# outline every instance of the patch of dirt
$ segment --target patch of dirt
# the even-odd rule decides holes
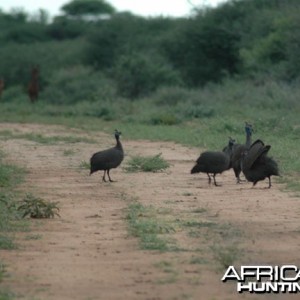
[[[265,188],[268,182],[259,182],[256,188],[252,188],[250,183],[236,184],[232,169],[216,177],[221,187],[209,185],[205,174],[191,175],[190,170],[199,154],[199,149],[185,147],[173,143],[126,140],[126,132],[122,138],[123,146],[127,155],[123,164],[133,155],[154,155],[159,153],[172,164],[168,171],[157,173],[126,173],[121,167],[110,172],[116,183],[103,183],[99,172],[89,177],[89,170],[80,168],[81,162],[87,162],[94,152],[110,147],[114,144],[114,138],[103,133],[88,133],[63,127],[27,124],[0,124],[0,130],[11,130],[21,133],[33,133],[48,136],[56,135],[94,138],[99,144],[81,142],[73,144],[61,142],[45,145],[23,139],[0,140],[0,146],[8,155],[8,160],[26,168],[29,172],[21,189],[50,201],[59,201],[61,218],[46,220],[32,220],[31,232],[17,233],[18,250],[1,251],[1,258],[7,265],[7,270],[10,275],[2,284],[18,294],[18,299],[68,300],[117,299],[173,300],[192,299],[299,299],[297,295],[280,294],[261,295],[237,294],[235,282],[221,283],[224,272],[219,262],[225,262],[224,253],[234,254],[234,249],[239,249],[233,265],[273,265],[294,264],[300,266],[299,217],[299,199],[281,190],[282,186],[275,182],[270,190]],[[174,229],[168,237],[176,242],[176,251],[161,252],[141,250],[138,239],[129,235],[127,230],[126,209],[131,202],[136,200],[146,206],[151,205],[157,210],[162,218],[172,224]]]

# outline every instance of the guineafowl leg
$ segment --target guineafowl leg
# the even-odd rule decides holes
[[[111,170],[107,170],[108,177],[110,182],[114,182],[111,178],[109,174],[109,171]]]
[[[254,181],[252,187],[253,189],[254,187],[257,183],[259,181]]]
[[[216,174],[213,174],[214,184],[216,186],[221,186],[216,183],[216,179],[215,178]]]
[[[268,188],[271,188],[272,184],[271,183],[271,177],[269,175],[268,180],[269,178],[269,184]]]
[[[211,184],[211,178],[208,172],[207,175],[209,180],[208,181],[209,184]]]
[[[106,182],[105,176],[106,174],[106,170],[104,170],[104,174],[102,178],[102,181],[105,182]]]

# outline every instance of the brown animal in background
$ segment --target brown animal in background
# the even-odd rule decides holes
[[[4,81],[1,77],[0,82],[0,98],[1,98],[2,93],[4,89],[5,84],[4,86]]]
[[[39,70],[37,66],[34,66],[31,70],[31,80],[28,87],[28,94],[32,103],[33,103],[38,99],[39,91]]]

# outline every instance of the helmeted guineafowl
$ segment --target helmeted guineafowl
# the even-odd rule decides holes
[[[246,122],[245,124],[246,140],[245,144],[235,144],[233,147],[231,158],[231,165],[234,171],[237,182],[238,183],[242,182],[241,181],[240,177],[241,169],[241,163],[242,153],[249,149],[252,141],[251,138],[253,130],[252,125]]]
[[[267,177],[269,180],[269,189],[271,186],[271,176],[279,176],[279,172],[277,162],[272,158],[267,156],[268,153],[271,147],[270,145],[265,145],[261,140],[257,140],[250,146],[249,150],[244,151],[242,155],[241,163],[241,167],[243,172],[245,176],[248,181],[253,182],[253,186],[255,186],[257,182],[263,180]]]
[[[231,140],[230,140],[227,148],[226,146],[223,151],[206,151],[202,153],[199,157],[196,162],[196,165],[192,168],[191,173],[192,174],[201,172],[207,174],[209,185],[211,182],[211,178],[210,174],[212,174],[215,186],[219,186],[216,182],[215,176],[230,168],[230,158],[232,150],[233,144]]]
[[[229,139],[228,144],[224,147],[222,151],[230,154],[230,164],[229,169],[232,168],[232,154],[233,148],[236,143],[235,139],[234,139],[231,137],[229,137]]]
[[[104,170],[104,174],[102,178],[102,181],[106,182],[106,181],[105,177],[107,172],[107,174],[110,182],[114,182],[111,178],[109,173],[111,169],[116,168],[120,165],[124,158],[124,153],[122,145],[120,141],[120,136],[121,134],[122,133],[115,129],[116,146],[112,148],[101,151],[94,154],[92,156],[90,159],[90,175],[93,173],[97,171]]]

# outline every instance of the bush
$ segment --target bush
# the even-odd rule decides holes
[[[73,104],[82,101],[104,101],[113,99],[115,96],[115,91],[112,82],[101,73],[93,72],[90,68],[82,66],[74,66],[71,68],[67,68],[61,69],[54,73],[47,87],[43,93],[43,97],[47,102],[59,104]]]
[[[150,117],[150,119],[148,122],[149,124],[154,125],[175,125],[181,122],[181,121],[178,117],[171,113],[159,113],[161,114],[156,114]]]
[[[57,206],[58,202],[49,202],[44,200],[40,198],[35,197],[30,194],[27,194],[20,204],[19,208],[18,206],[18,211],[22,212],[22,217],[25,218],[26,216],[30,216],[32,218],[54,218],[54,216],[59,216],[58,211],[60,210]]]
[[[191,119],[196,118],[194,119],[208,118],[213,117],[215,114],[215,110],[213,107],[206,105],[200,104],[195,104],[187,102],[185,103],[181,103],[176,107],[176,111],[183,117],[187,119]]]
[[[136,172],[140,171],[149,172],[157,172],[166,169],[170,166],[169,163],[162,158],[161,153],[156,155],[147,157],[139,156],[132,157],[130,161],[129,159],[128,165],[125,169],[126,171],[131,172]]]
[[[30,79],[30,72],[32,65],[39,65],[40,73],[40,82],[41,90],[43,90],[52,76],[56,76],[57,70],[68,68],[76,62],[76,64],[80,64],[83,59],[83,49],[85,48],[86,44],[84,40],[77,39],[77,40],[58,42],[48,42],[29,44],[23,44],[9,43],[0,46],[0,68],[1,72],[0,77],[4,79],[5,83],[5,88],[4,92],[15,85],[23,87],[25,93]]]
[[[190,98],[191,94],[190,90],[187,89],[183,87],[175,86],[171,86],[173,87],[163,87],[158,89],[152,96],[153,100],[154,98],[154,103],[160,105],[164,105],[173,106],[180,102],[185,102]]]
[[[133,99],[148,95],[153,92],[158,88],[162,86],[179,85],[181,82],[179,74],[162,58],[158,56],[154,57],[148,55],[137,53],[129,53],[131,54],[124,55],[119,58],[112,70],[113,77],[116,81],[117,88],[119,95]]]

